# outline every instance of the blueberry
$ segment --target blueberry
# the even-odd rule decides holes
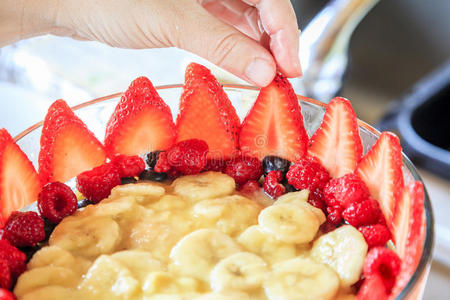
[[[121,179],[121,184],[126,184],[135,183],[138,181],[133,177],[124,177],[122,178]]]
[[[274,171],[279,170],[283,173],[283,175],[287,173],[291,164],[292,163],[288,160],[275,156],[265,156],[262,162],[263,171],[266,176],[270,171]]]
[[[37,251],[41,248],[39,244],[35,247],[22,247],[18,249],[22,252],[26,255],[26,262],[30,262],[29,261]]]
[[[163,181],[167,179],[167,173],[161,173],[155,172],[152,170],[146,169],[148,170],[145,170],[139,174],[139,179],[142,180],[159,181]]]
[[[78,209],[85,207],[91,204],[93,204],[92,202],[87,199],[83,199],[83,200],[78,201]]]
[[[148,153],[146,157],[147,157],[146,161],[148,166],[149,166],[150,170],[153,170],[157,162],[159,154],[159,153],[163,152],[160,150],[156,150],[158,151],[155,151]]]
[[[46,218],[43,217],[44,223],[45,239],[43,240],[47,241],[52,233],[54,229],[56,226],[57,225],[51,222]]]
[[[297,191],[294,187],[285,181],[284,181],[281,183],[285,186],[286,192],[286,193],[293,192]]]

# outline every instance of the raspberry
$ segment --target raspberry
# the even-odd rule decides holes
[[[189,139],[177,143],[167,150],[167,159],[170,166],[175,170],[187,175],[197,174],[201,172],[204,167],[206,163],[206,156],[208,152],[209,148],[206,142],[202,140],[196,139]],[[158,166],[159,160],[157,164]]]
[[[301,159],[296,163],[290,166],[289,170],[286,175],[289,184],[293,185],[296,189],[300,190],[307,189],[310,191],[310,199],[316,193],[316,199],[320,199],[322,197],[320,193],[330,179],[328,171],[314,158],[307,157]]]
[[[240,155],[228,161],[225,167],[224,173],[234,178],[235,182],[239,185],[244,185],[247,181],[254,180],[258,181],[262,174],[262,166],[260,160],[254,157],[244,155]]]
[[[0,300],[15,300],[17,299],[14,294],[9,291],[6,289],[4,289],[0,288]]]
[[[379,275],[382,280],[387,294],[390,294],[391,290],[395,284],[396,278],[400,271],[401,263],[400,259],[395,252],[387,248],[383,247],[373,247],[368,253],[365,260],[363,268],[363,273],[365,277],[370,277],[375,275]]]
[[[373,225],[363,226],[362,226],[357,229],[363,234],[363,235],[369,247],[370,248],[378,246],[384,246],[388,242],[391,237],[391,235],[389,229],[384,225],[378,224]]]
[[[357,295],[357,299],[362,300],[384,300],[389,299],[385,289],[383,281],[381,277],[377,274],[371,276],[364,279],[362,284]]]
[[[224,169],[227,162],[226,160],[222,159],[215,159],[207,158],[205,166],[203,170],[206,171],[212,171],[219,172],[223,172]]]
[[[9,289],[12,287],[12,281],[10,269],[7,261],[3,259],[0,259],[0,288]]]
[[[342,215],[341,217],[342,210],[341,206],[330,206],[328,207],[327,208],[327,213],[328,213],[327,217],[327,221],[332,224],[335,225],[336,225],[340,224],[342,220]]]
[[[156,162],[153,170],[156,172],[161,173],[165,173],[172,169],[168,161],[167,157],[167,153],[166,151],[162,151],[158,153],[158,158]]]
[[[317,208],[321,209],[325,214],[326,210],[326,205],[323,199],[323,196],[321,191],[319,190],[317,190],[313,192],[310,192],[308,200],[308,203],[312,205]]]
[[[355,202],[349,205],[342,213],[342,217],[351,225],[355,227],[359,227],[359,226],[375,224],[379,220],[381,212],[378,202],[376,200],[369,198],[369,199],[359,203]]]
[[[285,193],[285,187],[281,184],[280,183],[283,178],[283,173],[279,170],[275,171],[271,171],[266,175],[265,180],[263,186],[264,191],[273,198],[277,198]]]
[[[341,177],[330,180],[326,185],[323,191],[324,195],[324,200],[328,206],[333,206],[340,205],[346,208],[351,204],[355,202],[361,202],[366,199],[370,196],[368,188],[358,175],[351,173]]]
[[[39,194],[37,203],[39,212],[43,217],[47,219],[51,222],[55,224],[59,223],[63,218],[72,214],[77,210],[77,198],[71,188],[64,184],[60,182],[53,182],[44,186],[42,190]]]
[[[19,275],[25,271],[26,267],[26,255],[15,247],[10,244],[8,240],[0,240],[0,259],[6,260],[9,266],[13,280],[15,280]]]
[[[119,173],[116,167],[110,163],[106,163],[88,171],[86,171],[78,175],[76,179],[77,181],[77,188],[86,198],[94,203],[98,203],[99,202],[110,195],[112,188],[113,188],[121,183]]]
[[[39,242],[45,239],[44,222],[43,220],[37,213],[29,211],[30,212],[22,212],[16,211],[11,214],[6,223],[3,229],[3,237],[9,241],[13,245],[17,247],[28,247],[26,246],[34,247]]]
[[[244,194],[247,195],[251,195],[253,194],[260,189],[259,183],[258,182],[254,180],[249,180],[251,181],[248,181],[243,185],[240,187],[239,191]]]
[[[151,152],[146,155],[147,158],[146,159],[147,165],[149,166],[150,170],[153,170],[158,160],[159,154],[159,153],[163,152],[160,150],[155,151]]]
[[[121,178],[138,176],[141,172],[145,170],[145,164],[144,160],[140,157],[136,155],[131,156],[123,155],[117,155],[112,159],[112,163],[117,169]]]

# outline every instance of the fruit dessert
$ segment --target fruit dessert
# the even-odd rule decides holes
[[[207,68],[193,63],[188,66],[178,117],[173,121],[171,111],[146,77],[136,78],[122,96],[107,124],[102,144],[62,99],[50,106],[43,125],[38,172],[5,129],[0,131],[0,299],[338,299],[394,299],[408,283],[420,260],[424,239],[424,191],[421,182],[404,183],[400,142],[393,133],[383,132],[376,143],[364,153],[356,117],[350,102],[343,98],[332,99],[326,108],[322,123],[310,138],[306,132],[299,102],[289,82],[279,74],[268,87],[262,88],[252,108],[241,123],[226,93]],[[36,201],[36,210],[20,210]],[[65,184],[75,177],[76,188]]]

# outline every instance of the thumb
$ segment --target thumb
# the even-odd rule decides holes
[[[176,47],[181,48],[196,54],[208,60],[222,68],[253,84],[260,86],[267,86],[273,79],[276,73],[276,63],[271,53],[257,42],[231,26],[221,21],[210,14],[200,5],[195,5],[189,13],[184,14],[186,17],[178,19],[179,24],[175,24],[174,43]],[[176,30],[183,27],[182,31]]]

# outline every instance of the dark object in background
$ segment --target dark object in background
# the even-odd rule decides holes
[[[378,127],[382,130],[393,130],[397,132],[401,138],[404,152],[419,166],[450,180],[450,61],[447,61],[443,66],[427,76],[416,84],[409,93],[404,96],[401,102],[396,102],[387,115],[384,116]]]

